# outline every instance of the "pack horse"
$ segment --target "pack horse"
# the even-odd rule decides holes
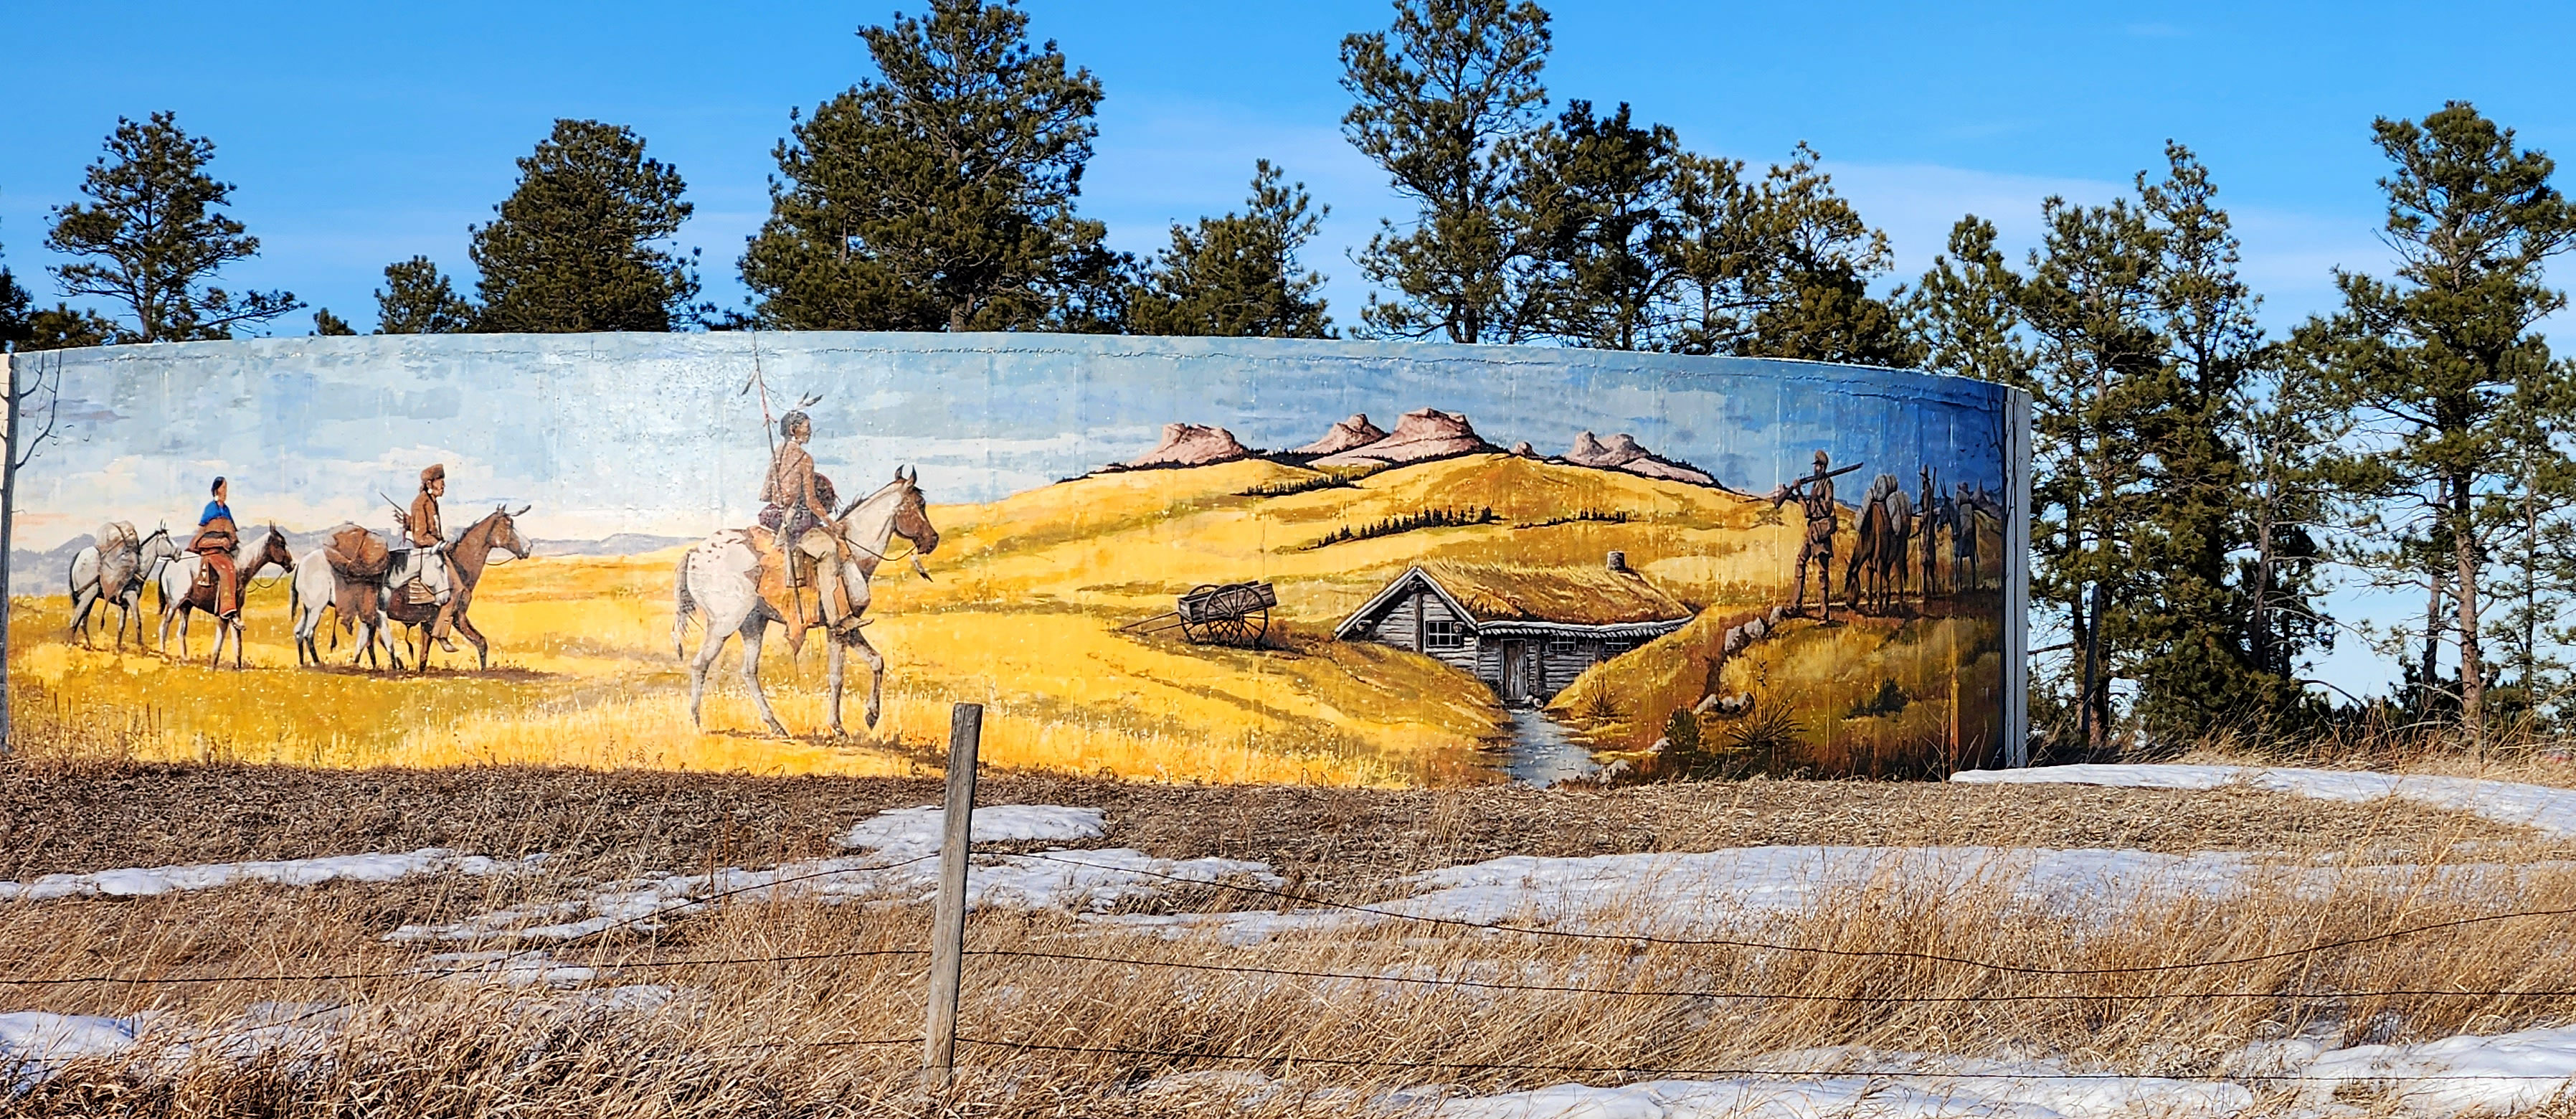
[[[180,548],[164,525],[148,535],[139,538],[132,523],[114,520],[101,527],[92,544],[79,550],[69,566],[68,579],[72,610],[68,629],[79,637],[85,647],[90,644],[89,621],[93,610],[112,603],[120,611],[115,645],[122,649],[129,624],[139,648],[145,640],[144,620],[138,613],[143,587],[160,577],[165,566],[180,555]]]

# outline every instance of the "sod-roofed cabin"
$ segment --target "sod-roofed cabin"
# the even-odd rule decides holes
[[[1507,568],[1435,563],[1409,568],[1338,626],[1337,638],[1378,642],[1436,657],[1484,681],[1507,703],[1546,703],[1589,667],[1684,626],[1693,612],[1629,567],[1623,553],[1614,551],[1600,568]]]

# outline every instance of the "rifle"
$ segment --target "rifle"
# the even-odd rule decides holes
[[[1856,462],[1820,475],[1812,475],[1802,476],[1788,483],[1778,486],[1769,496],[1776,505],[1783,503],[1809,483],[1834,478],[1863,468],[1867,464]]]

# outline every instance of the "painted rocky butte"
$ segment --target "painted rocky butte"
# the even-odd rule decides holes
[[[731,334],[389,337],[166,344],[13,357],[62,371],[66,434],[22,474],[12,652],[18,713],[46,726],[133,726],[116,747],[145,758],[204,754],[331,765],[433,765],[490,760],[792,772],[905,773],[943,737],[948,702],[984,701],[992,765],[1166,778],[1395,784],[1495,781],[1511,740],[1541,720],[1554,749],[1578,743],[1615,777],[1766,771],[1928,776],[2018,759],[2022,656],[2022,398],[1998,386],[1898,371],[1810,363],[1569,350],[1247,339],[1103,339],[1065,335]],[[114,599],[72,628],[70,571],[105,520],[191,537],[218,473],[245,538],[297,561],[291,588],[274,567],[248,583],[242,670],[207,668],[209,616],[140,597],[150,657],[117,645]],[[435,463],[445,532],[475,558],[456,654],[422,639],[438,588],[335,566],[323,546],[344,525],[401,543],[390,509],[410,506]],[[777,536],[756,526],[782,415],[809,398],[810,456],[848,518],[792,581],[762,558]],[[760,686],[714,669],[745,611],[813,623],[762,648]],[[1614,603],[1670,603],[1633,620]],[[396,684],[390,658],[428,678]],[[863,628],[828,627],[855,603]]]

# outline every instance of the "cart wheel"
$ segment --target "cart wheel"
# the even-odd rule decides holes
[[[1257,645],[1266,633],[1267,621],[1267,609],[1259,609],[1243,615],[1214,619],[1206,626],[1212,639],[1224,644],[1248,648]]]

